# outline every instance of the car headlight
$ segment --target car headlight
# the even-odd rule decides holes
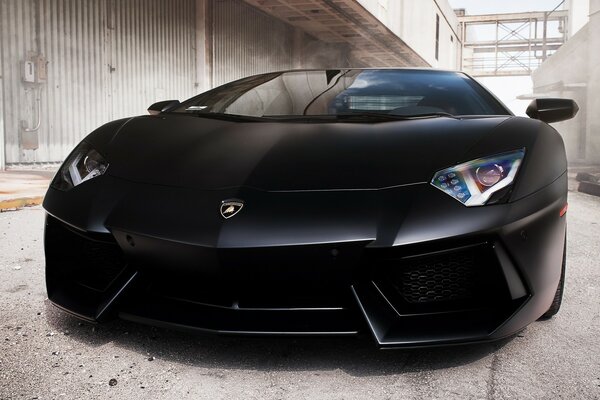
[[[526,151],[522,149],[515,151],[501,154],[486,158],[481,158],[445,169],[436,173],[431,181],[432,185],[446,193],[466,206],[480,206],[486,204],[494,194],[508,187],[513,183]]]
[[[51,187],[65,191],[70,189],[82,183],[105,173],[109,165],[102,155],[92,148],[89,144],[82,142],[71,154],[62,165],[51,183]]]

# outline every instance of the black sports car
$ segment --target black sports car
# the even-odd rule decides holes
[[[559,310],[564,282],[567,193],[567,166],[562,137],[546,123],[572,118],[578,110],[573,100],[535,99],[527,110],[532,119],[516,117],[481,85],[463,73],[420,69],[338,69],[290,71],[257,75],[218,87],[184,102],[159,102],[150,107],[150,115],[110,122],[90,134],[71,153],[55,177],[43,203],[47,214],[45,230],[46,271],[48,298],[59,307],[88,321],[103,321],[113,317],[162,326],[223,333],[317,335],[349,335],[370,331],[381,347],[418,346],[494,340],[512,335],[540,317],[550,317]]]

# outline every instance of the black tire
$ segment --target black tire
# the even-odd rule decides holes
[[[565,276],[566,266],[566,237],[565,239],[565,244],[563,254],[562,268],[561,272],[561,276],[558,287],[556,291],[555,296],[552,303],[550,307],[540,318],[540,320],[546,320],[551,318],[558,313],[560,309],[562,301],[564,289]]]

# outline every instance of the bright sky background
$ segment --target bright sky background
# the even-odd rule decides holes
[[[486,14],[501,13],[516,12],[539,11],[546,11],[554,9],[562,0],[447,0],[453,8],[466,8],[468,14]]]
[[[453,8],[465,8],[468,14],[486,14],[535,11],[546,11],[554,9],[562,0],[448,0],[450,4]],[[501,77],[479,78],[478,80],[504,102],[515,114],[524,116],[529,101],[515,99],[517,96],[532,93],[533,89],[531,79],[526,77]]]

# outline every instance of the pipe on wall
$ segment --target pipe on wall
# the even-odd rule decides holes
[[[3,92],[3,79],[2,70],[1,53],[0,56],[0,171],[3,171],[5,168],[5,142],[4,121],[4,115]]]

